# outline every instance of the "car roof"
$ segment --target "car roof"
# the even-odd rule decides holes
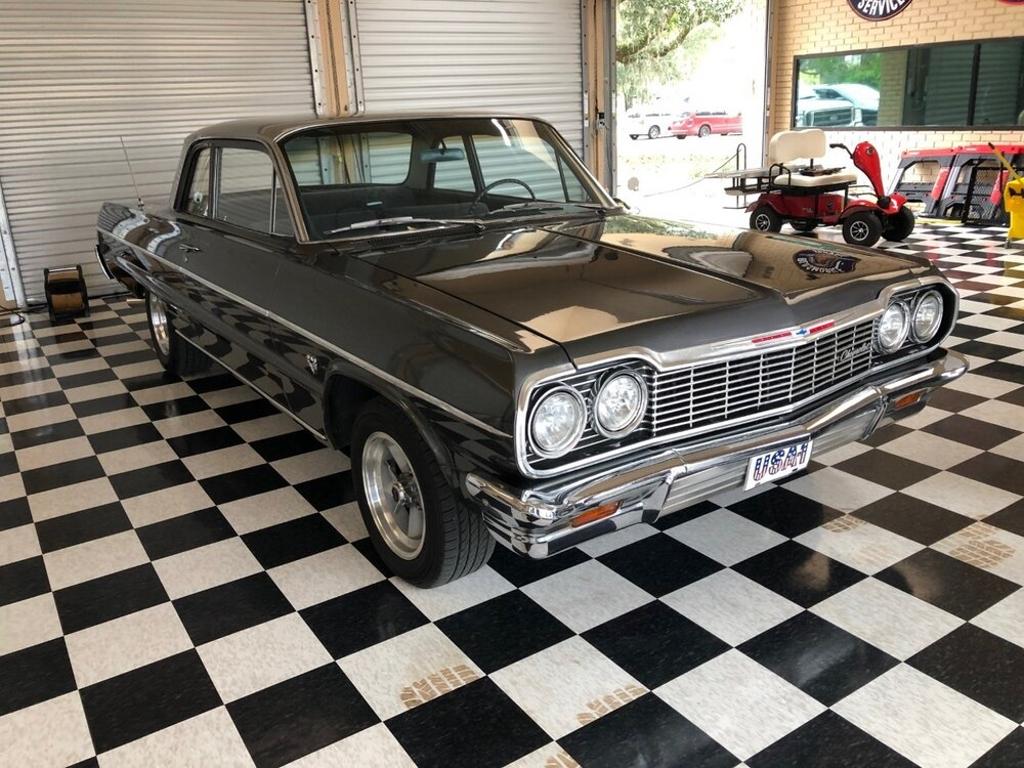
[[[468,119],[517,119],[538,120],[542,119],[530,115],[499,113],[479,113],[443,112],[429,113],[403,112],[350,116],[320,117],[313,115],[281,115],[225,121],[207,126],[192,133],[188,138],[187,143],[204,139],[254,139],[274,143],[295,132],[308,129],[341,125],[384,123],[405,120]]]

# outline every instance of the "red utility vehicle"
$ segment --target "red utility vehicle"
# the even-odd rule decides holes
[[[669,131],[678,139],[684,139],[688,136],[698,136],[702,138],[714,133],[723,135],[733,133],[738,134],[742,133],[742,117],[741,113],[731,114],[721,111],[699,111],[685,114],[670,124]]]
[[[846,150],[856,168],[866,175],[872,187],[873,198],[850,198],[849,189],[857,180],[857,175],[842,168],[827,168],[813,164],[815,159],[826,155],[826,135],[819,128],[799,131],[784,131],[773,137],[769,147],[769,165],[760,197],[746,208],[751,211],[750,227],[755,230],[778,232],[785,221],[799,231],[808,233],[820,225],[841,225],[845,242],[863,246],[873,246],[881,236],[888,240],[902,241],[914,230],[914,214],[905,206],[906,196],[896,193],[885,195],[877,150],[868,142],[860,142],[852,151],[843,144],[827,145]],[[807,157],[809,164],[800,166],[796,161]]]

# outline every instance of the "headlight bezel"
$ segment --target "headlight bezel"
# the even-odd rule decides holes
[[[875,331],[875,342],[879,351],[885,355],[897,352],[905,343],[910,333],[911,319],[911,314],[904,301],[895,300],[888,305],[878,319]],[[896,341],[891,345],[886,345],[882,339],[881,327],[884,317],[894,310],[898,311],[902,317],[902,329]]]
[[[582,395],[575,389],[567,385],[559,385],[550,388],[541,394],[531,408],[526,426],[526,435],[531,448],[540,458],[549,459],[559,458],[571,452],[577,445],[586,430],[589,418],[588,408]],[[566,394],[570,396],[577,402],[580,418],[571,434],[573,438],[563,447],[553,451],[542,447],[538,442],[534,434],[534,424],[538,414],[544,402],[557,394]]]
[[[935,339],[943,323],[945,308],[945,303],[941,294],[935,289],[924,291],[915,299],[909,322],[912,336],[916,342],[924,344],[928,343]],[[928,333],[924,334],[919,333],[917,327],[917,315],[925,301],[931,299],[938,301],[938,313]]]
[[[609,371],[602,379],[594,395],[591,415],[594,428],[603,438],[615,440],[626,437],[635,431],[643,421],[647,412],[649,401],[649,391],[646,380],[633,370],[617,368]],[[626,426],[617,430],[610,430],[602,424],[599,414],[599,405],[601,397],[611,382],[622,377],[630,378],[638,384],[640,393],[640,398],[637,410]]]

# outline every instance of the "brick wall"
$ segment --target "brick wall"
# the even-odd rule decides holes
[[[845,0],[772,0],[776,19],[772,83],[770,134],[790,128],[794,56],[816,53],[1024,35],[1024,9],[991,0],[913,0],[908,8],[891,20],[878,22],[865,21],[856,16]],[[992,140],[1024,142],[1023,129],[1007,131],[896,131],[834,132],[829,135],[830,141],[841,141],[851,146],[861,140],[870,140],[879,149],[886,180],[891,178],[903,149],[943,146]],[[845,156],[836,156],[832,160],[842,162]]]

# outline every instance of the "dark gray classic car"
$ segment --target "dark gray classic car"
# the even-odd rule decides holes
[[[359,506],[375,547],[393,572],[419,585],[437,585],[468,573],[487,561],[496,540],[529,557],[546,557],[592,537],[671,512],[716,493],[780,480],[806,467],[810,459],[922,408],[932,390],[966,371],[964,357],[939,347],[957,317],[957,294],[928,260],[793,237],[642,218],[627,213],[598,185],[561,137],[542,120],[502,116],[400,116],[384,118],[250,120],[212,126],[187,138],[169,207],[157,213],[107,203],[99,213],[97,253],[103,269],[146,300],[155,351],[166,367],[184,376],[216,360],[323,441],[349,453]]]

